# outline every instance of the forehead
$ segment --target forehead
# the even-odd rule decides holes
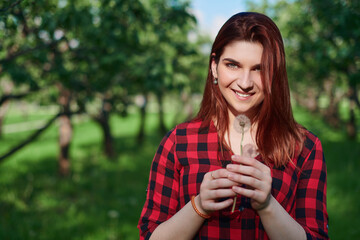
[[[244,59],[245,58],[250,61],[260,63],[263,50],[263,46],[259,43],[258,42],[238,41],[234,41],[226,45],[222,54],[219,59],[230,58],[236,60]]]

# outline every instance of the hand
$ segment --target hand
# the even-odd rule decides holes
[[[251,205],[253,209],[258,211],[266,208],[269,204],[271,196],[271,191],[272,181],[271,172],[270,168],[259,161],[253,158],[249,157],[244,157],[237,155],[233,155],[232,158],[233,161],[240,164],[228,164],[226,168],[230,173],[228,176],[229,180],[233,181],[237,183],[232,189],[235,193],[242,195],[251,199]],[[244,184],[249,187],[240,187]]]
[[[230,172],[225,169],[219,169],[214,171],[206,173],[203,180],[200,188],[200,192],[198,200],[198,207],[203,213],[210,214],[214,211],[220,210],[225,208],[231,205],[233,201],[232,197],[236,195],[232,188],[234,186],[238,184],[238,183],[228,179]],[[222,198],[228,198],[228,199],[221,201],[218,200]]]

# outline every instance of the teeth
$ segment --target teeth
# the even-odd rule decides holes
[[[243,94],[236,92],[235,92],[238,96],[243,97],[247,97],[251,95],[249,94]]]

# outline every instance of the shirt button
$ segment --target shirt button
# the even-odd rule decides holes
[[[244,209],[243,205],[242,207],[241,205],[239,208],[239,211],[243,211]]]

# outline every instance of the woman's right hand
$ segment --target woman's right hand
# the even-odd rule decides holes
[[[200,189],[200,193],[198,196],[198,207],[203,213],[210,214],[215,211],[217,211],[229,207],[233,202],[233,197],[237,195],[232,189],[233,186],[237,185],[237,183],[228,179],[229,171],[225,169],[219,169],[214,171],[206,173],[201,184]],[[226,199],[224,200],[218,200],[220,199]]]

